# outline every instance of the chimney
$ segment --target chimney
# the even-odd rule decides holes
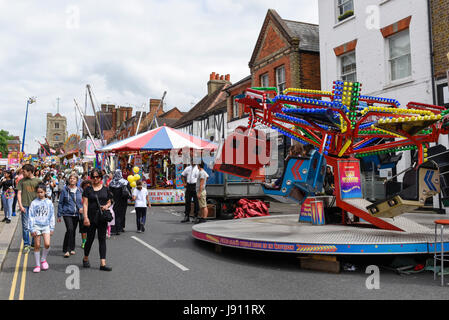
[[[212,72],[210,75],[210,79],[207,84],[208,88],[208,95],[210,95],[216,91],[226,83],[230,84],[230,76],[228,73],[226,76],[218,74],[219,73]]]
[[[115,108],[111,108],[112,116],[112,128],[113,132],[116,132],[117,128],[117,112]]]
[[[150,99],[150,108],[149,112],[154,115],[155,114],[158,107],[161,101],[161,99]],[[162,105],[160,111],[159,109],[159,114],[162,113],[163,113],[163,107]]]

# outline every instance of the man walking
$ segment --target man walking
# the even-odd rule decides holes
[[[197,195],[196,190],[196,185],[199,173],[199,168],[195,165],[189,164],[182,173],[182,179],[185,186],[186,184],[185,199],[186,203],[185,208],[185,218],[180,222],[184,223],[190,221],[189,216],[191,209],[191,202],[193,197],[194,205],[194,214],[195,220],[197,220],[199,208],[199,204]]]
[[[17,197],[22,219],[22,229],[24,245],[24,253],[29,252],[33,244],[30,241],[30,230],[28,229],[29,211],[29,207],[31,203],[37,196],[36,189],[37,185],[41,182],[40,179],[34,177],[34,167],[29,164],[25,164],[22,169],[23,169],[23,179],[20,180],[17,187],[18,191]]]

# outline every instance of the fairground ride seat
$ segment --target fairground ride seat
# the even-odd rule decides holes
[[[214,170],[254,181],[256,180],[265,181],[265,174],[264,165],[268,165],[270,161],[270,143],[266,139],[265,135],[262,131],[255,129],[249,129],[245,127],[238,127],[235,131],[226,138],[223,144],[220,145],[214,164]]]
[[[427,198],[434,196],[440,192],[440,177],[438,165],[433,161],[428,161],[405,173],[403,180],[402,190],[397,194],[385,200],[379,201],[367,207],[372,216],[391,218],[414,210],[424,205]]]
[[[312,151],[310,158],[306,157],[294,157],[290,158],[281,178],[281,182],[280,187],[274,189],[263,185],[263,190],[266,195],[273,196],[281,196],[291,198],[292,200],[301,204],[310,196],[322,191],[325,175],[326,161],[323,156],[320,167],[318,167],[320,158],[322,155],[316,151]]]

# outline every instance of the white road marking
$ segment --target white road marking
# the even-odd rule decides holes
[[[183,271],[188,271],[189,269],[184,266],[168,256],[163,253],[157,249],[148,244],[142,240],[134,236],[132,236],[133,239],[139,242],[162,257],[173,264],[179,268]]]

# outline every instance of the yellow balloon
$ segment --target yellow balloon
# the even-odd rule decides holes
[[[136,182],[134,181],[133,180],[130,184],[131,187],[134,188],[136,187]]]
[[[129,175],[127,178],[127,180],[131,183],[135,181],[134,178],[134,176],[133,175]]]
[[[136,175],[138,173],[140,169],[136,166],[133,168],[133,171]]]
[[[140,175],[138,174],[136,174],[132,177],[134,177],[134,181],[137,181],[141,179]]]

